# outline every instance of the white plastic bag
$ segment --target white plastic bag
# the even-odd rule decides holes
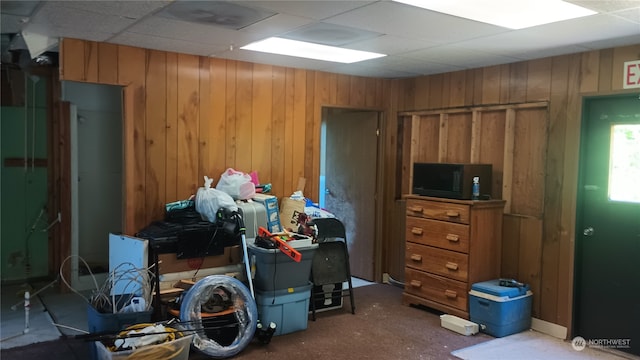
[[[229,168],[224,172],[222,173],[219,181],[215,188],[222,191],[223,191],[231,196],[235,200],[245,200],[253,198],[255,195],[255,184],[253,183],[250,175],[230,168]]]
[[[204,182],[204,187],[200,187],[196,193],[195,204],[196,211],[205,219],[210,222],[215,223],[216,221],[216,214],[220,208],[225,208],[233,212],[237,211],[238,208],[233,199],[229,194],[211,187],[213,180],[204,175],[205,184]]]

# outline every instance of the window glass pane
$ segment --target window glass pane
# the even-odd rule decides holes
[[[614,201],[635,202],[640,203],[640,124],[619,124],[612,126],[612,132],[610,157],[609,184],[609,199]]]

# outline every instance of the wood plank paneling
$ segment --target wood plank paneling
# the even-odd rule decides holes
[[[64,80],[85,81],[86,77],[85,72],[85,41],[73,39],[65,39],[60,46],[60,52],[59,54],[60,60],[63,66],[60,66],[60,79]]]
[[[238,131],[237,126],[237,106],[236,99],[238,95],[236,92],[237,86],[237,73],[238,71],[237,62],[227,61],[226,64],[226,99],[225,103],[226,123],[225,154],[225,162],[223,170],[232,167],[236,167],[236,152],[238,151],[239,145],[236,135]]]
[[[198,140],[199,136],[198,131],[200,99],[199,88],[199,59],[195,56],[183,54],[178,54],[178,77],[177,81],[178,85],[177,102],[178,106],[177,149],[177,159],[179,166],[177,175],[177,193],[178,199],[186,199],[197,192],[196,179],[198,179]]]
[[[612,87],[613,69],[613,57],[614,49],[606,49],[601,51],[600,52],[599,70],[598,72],[599,76],[598,85],[598,91],[603,92],[607,92],[611,91]]]
[[[166,140],[166,109],[155,105],[165,100],[167,83],[166,78],[167,71],[166,66],[166,53],[157,51],[148,51],[147,56],[147,67],[146,112],[150,119],[154,119],[153,123],[149,121],[145,124],[146,144],[145,194],[146,192],[145,215],[146,221],[164,218],[163,205],[167,202],[165,193],[166,185],[166,151],[167,147]]]
[[[520,109],[516,111],[515,132],[515,140],[513,154],[513,176],[511,180],[513,184],[511,202],[511,212],[519,214],[542,218],[544,199],[545,172],[547,145],[547,109]]]
[[[250,171],[244,169],[251,169],[252,165],[252,155],[251,146],[253,139],[253,119],[252,104],[254,100],[253,95],[254,65],[246,62],[239,62],[237,66],[237,71],[236,96],[234,101],[236,106],[236,121],[235,125],[236,131],[235,135],[236,139],[235,169],[242,171]]]
[[[273,67],[273,104],[271,117],[272,119],[271,153],[271,158],[267,160],[271,173],[269,178],[262,180],[263,183],[272,183],[272,193],[282,196],[284,188],[284,182],[285,174],[283,166],[272,166],[271,163],[282,164],[286,161],[285,152],[285,145],[287,142],[286,132],[287,112],[291,115],[291,111],[287,105],[287,93],[292,91],[287,88],[287,69],[280,67]],[[288,105],[292,105],[290,101]]]
[[[504,133],[506,114],[504,111],[483,111],[481,115],[479,137],[479,156],[476,163],[492,164],[492,177],[491,192],[493,197],[498,199],[502,198],[503,175],[504,167],[504,155],[505,137]]]
[[[98,43],[91,42],[87,42],[85,45],[85,56],[86,58],[84,62],[85,64],[85,80],[88,82],[94,83],[98,82],[98,66],[99,48]]]
[[[557,219],[561,217],[562,203],[562,185],[564,181],[564,156],[563,152],[564,144],[562,140],[565,136],[567,129],[566,129],[568,78],[569,65],[568,57],[553,57],[552,68],[552,88],[549,112],[549,129],[546,174],[553,174],[553,176],[547,176],[545,182],[544,216],[546,220],[544,231],[543,247],[541,256],[542,266],[542,281],[544,285],[541,292],[540,316],[544,319],[555,319],[557,314],[556,301],[557,303],[559,267],[558,263],[559,239]]]
[[[467,71],[458,71],[451,73],[449,84],[450,82],[449,95],[449,107],[459,107],[465,105],[466,95],[465,91],[467,90],[466,83],[466,79]]]
[[[596,92],[598,88],[598,83],[600,52],[593,50],[595,51],[586,52],[581,54],[580,76],[580,88],[579,92],[584,93],[589,93]]]
[[[209,175],[212,153],[210,148],[214,141],[213,140],[211,128],[213,124],[211,120],[214,111],[212,102],[210,101],[211,85],[211,71],[210,58],[206,57],[199,57],[199,72],[198,76],[199,88],[199,99],[198,144],[199,148],[198,159],[198,174],[197,179],[203,179],[205,175]],[[202,186],[196,182],[196,187]]]
[[[226,133],[227,131],[226,114],[227,88],[227,67],[226,60],[213,57],[210,61],[210,87],[209,102],[211,105],[210,124],[207,132],[200,135],[208,139],[209,162],[206,165],[207,175],[211,178],[215,178],[225,170]]]
[[[551,65],[552,63],[551,58],[545,58],[529,61],[528,68],[526,95],[526,101],[529,102],[543,101],[548,99],[550,93]]]
[[[471,125],[472,115],[469,111],[463,113],[454,113],[448,114],[447,136],[446,159],[447,162],[462,163],[470,163],[471,145]]]
[[[319,132],[322,106],[366,106],[384,108],[382,170],[385,193],[381,195],[385,238],[382,250],[402,245],[401,239],[389,233],[399,189],[405,191],[406,179],[396,178],[398,173],[407,174],[407,162],[396,152],[407,147],[398,131],[409,129],[407,117],[397,118],[398,111],[436,109],[447,107],[521,103],[532,100],[549,102],[549,133],[545,177],[544,227],[538,240],[522,236],[503,249],[503,255],[529,247],[529,263],[503,264],[503,271],[514,271],[515,276],[528,276],[535,281],[536,266],[542,268],[538,291],[533,294],[541,319],[570,327],[570,290],[572,286],[570,263],[573,250],[577,164],[581,95],[619,91],[620,62],[638,59],[640,44],[627,47],[586,52],[575,58],[566,55],[545,59],[400,80],[369,79],[298,69],[285,69],[284,91],[274,69],[271,111],[267,117],[273,132],[270,137],[259,142],[271,142],[271,172],[274,182],[278,182],[276,173],[282,173],[281,196],[292,192],[301,176],[307,177],[307,196],[315,197],[319,167]],[[230,60],[210,59],[208,91],[200,57],[195,61],[196,79],[192,88],[197,95],[195,123],[188,127],[181,123],[186,99],[181,85],[184,70],[175,53],[166,52],[166,98],[151,105],[147,93],[156,98],[162,96],[147,88],[152,64],[146,64],[149,50],[99,43],[97,47],[97,82],[125,86],[125,131],[126,233],[132,233],[146,225],[146,211],[155,205],[146,205],[147,191],[153,192],[144,179],[151,172],[162,173],[161,165],[150,165],[159,161],[151,153],[150,138],[157,146],[158,126],[165,127],[165,201],[177,200],[201,184],[202,180],[194,178],[207,168],[215,178],[227,167],[244,169],[253,165],[253,109],[260,108],[253,98],[254,65]],[[95,43],[63,38],[60,47],[60,80],[84,81],[95,78],[95,61],[84,56],[86,49],[95,49]],[[507,127],[505,119],[483,113],[480,117],[480,159],[496,159],[496,149],[508,146],[508,138],[488,134]],[[509,175],[508,164],[493,160],[495,173],[503,170],[502,179]],[[280,91],[284,92],[284,130],[278,130],[281,98]],[[182,155],[194,170],[191,177],[177,175],[183,170]],[[165,121],[149,112],[154,106],[165,110]],[[191,135],[195,151],[186,151],[190,148],[182,135]],[[516,227],[505,215],[505,233]],[[349,83],[348,101],[342,95],[344,83]],[[529,225],[534,233],[540,227],[534,220]],[[204,99],[210,99],[210,109],[202,109]],[[278,159],[278,144],[281,140],[283,159]],[[208,110],[211,123],[202,123]],[[494,182],[494,187],[509,186]],[[206,150],[197,147],[206,143]],[[283,132],[279,139],[276,131]]]
[[[96,82],[103,84],[111,84],[115,85],[119,83],[117,77],[118,71],[117,67],[118,63],[118,46],[114,44],[102,43],[98,43],[98,77]]]
[[[501,66],[492,66],[483,68],[482,89],[482,97],[480,103],[485,104],[492,104],[499,103],[500,99],[500,92]]]
[[[540,290],[542,286],[541,279],[541,256],[532,256],[532,254],[540,254],[542,250],[542,241],[543,223],[541,219],[529,217],[522,217],[520,220],[520,228],[519,237],[520,241],[518,267],[518,280],[530,285],[531,291],[535,294],[540,294]],[[540,318],[540,312],[541,296],[534,296],[532,303],[532,316]]]
[[[179,170],[178,153],[178,63],[177,54],[173,53],[166,53],[166,93],[165,98],[166,126],[166,157],[165,180],[165,200],[168,202],[179,200],[178,193],[178,174]],[[197,183],[199,186],[204,183],[202,179],[198,179]]]
[[[124,134],[125,156],[124,162],[125,172],[125,186],[127,193],[124,199],[126,217],[124,223],[125,233],[132,234],[141,228],[141,224],[146,224],[146,195],[145,191],[146,159],[146,146],[145,142],[146,136],[146,106],[145,95],[146,54],[143,49],[124,46],[119,48],[118,67],[118,83],[126,85],[124,101]]]
[[[251,167],[238,169],[245,172],[256,171],[261,179],[271,179],[272,145],[275,139],[272,126],[273,106],[273,67],[269,65],[255,64],[253,70],[252,102],[251,129],[251,142],[252,146],[248,147],[251,154]]]

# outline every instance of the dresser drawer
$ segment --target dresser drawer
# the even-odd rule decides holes
[[[405,265],[409,267],[443,276],[449,278],[465,282],[468,280],[468,255],[456,252],[418,244],[406,243],[405,256]]]
[[[424,218],[448,221],[466,224],[469,224],[470,213],[469,206],[464,204],[451,203],[427,200],[415,199],[408,199],[406,205],[406,212],[408,216],[412,216]]]
[[[429,245],[460,252],[468,253],[469,249],[469,225],[453,223],[449,222],[412,217],[406,217],[406,241],[427,245]]]
[[[467,311],[468,302],[467,291],[467,283],[461,282],[436,275],[416,270],[406,267],[405,270],[405,292],[422,298],[426,298],[436,302],[441,303],[459,309],[463,311]]]

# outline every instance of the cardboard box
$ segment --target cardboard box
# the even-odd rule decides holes
[[[290,197],[286,197],[281,199],[280,214],[280,221],[283,228],[288,229],[293,231],[297,230],[298,226],[298,220],[299,214],[304,214],[305,203],[305,199],[297,200],[291,199]]]
[[[233,265],[242,262],[242,250],[240,245],[236,245],[224,248],[224,255],[208,256],[203,258],[181,259],[177,259],[176,253],[160,254],[158,255],[159,265],[159,274],[172,273],[201,269]]]

